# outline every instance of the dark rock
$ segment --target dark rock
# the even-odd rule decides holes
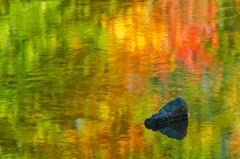
[[[187,128],[188,116],[188,110],[186,102],[181,98],[176,98],[176,99],[171,101],[161,108],[159,112],[155,114],[154,114],[149,118],[146,119],[144,123],[146,128],[151,129],[154,131],[166,132],[167,129],[165,128],[169,128],[172,130],[176,130],[176,132],[179,132],[180,128],[179,130],[177,127],[182,124],[183,128],[183,130],[186,128]],[[180,136],[184,136],[186,135],[186,132],[185,135],[184,135],[184,131],[183,131],[181,130],[180,132],[182,132]],[[182,137],[175,137],[176,139],[180,139]]]

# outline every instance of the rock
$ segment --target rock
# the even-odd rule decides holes
[[[155,114],[154,114],[149,118],[146,119],[144,123],[146,128],[151,129],[154,131],[155,131],[159,130],[160,132],[163,131],[163,128],[168,128],[177,123],[179,124],[177,125],[182,124],[179,122],[183,122],[185,123],[184,125],[187,125],[188,114],[188,110],[186,102],[181,98],[176,98],[176,99],[171,101],[161,108],[159,112]],[[177,139],[180,138],[179,136]],[[172,129],[175,130],[177,129]],[[188,126],[184,126],[186,127]]]

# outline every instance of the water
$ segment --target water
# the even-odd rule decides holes
[[[168,159],[207,158],[239,158],[240,134],[240,107],[239,102],[240,56],[240,4],[239,0],[221,1],[194,0],[174,1],[159,0],[125,1],[108,0],[100,1],[80,1],[76,0],[64,1],[8,1],[2,0],[0,4],[0,149],[0,158],[7,159],[45,159],[104,158],[164,158]],[[185,138],[181,140],[172,139],[159,132],[153,132],[145,128],[143,124],[144,120],[156,112],[165,104],[176,97],[181,97],[185,99],[188,105],[190,116]]]

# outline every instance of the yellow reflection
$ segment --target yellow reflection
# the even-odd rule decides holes
[[[210,154],[212,140],[214,140],[213,131],[212,125],[209,123],[203,123],[201,126],[200,132],[200,136],[201,144],[204,149],[203,148],[203,152],[205,150],[210,152],[206,152],[204,153]]]
[[[119,19],[115,21],[115,27],[114,25],[115,30],[115,34],[117,39],[124,39],[126,36],[126,30],[124,26],[124,23],[122,19]]]
[[[103,102],[101,102],[101,104],[100,102],[98,106],[99,112],[99,118],[102,120],[110,120],[112,117],[110,111],[111,106],[110,106],[107,104]]]

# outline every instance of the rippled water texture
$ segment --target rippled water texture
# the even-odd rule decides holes
[[[6,159],[124,159],[148,159],[152,158],[177,159],[221,159],[240,158],[240,100],[239,96],[240,84],[240,0],[102,0],[10,0],[1,0],[0,5],[0,153],[1,158]],[[171,139],[159,131],[154,132],[144,127],[144,120],[158,111],[165,104],[176,97],[180,97],[186,100],[190,116],[188,123],[185,137],[181,140]]]

